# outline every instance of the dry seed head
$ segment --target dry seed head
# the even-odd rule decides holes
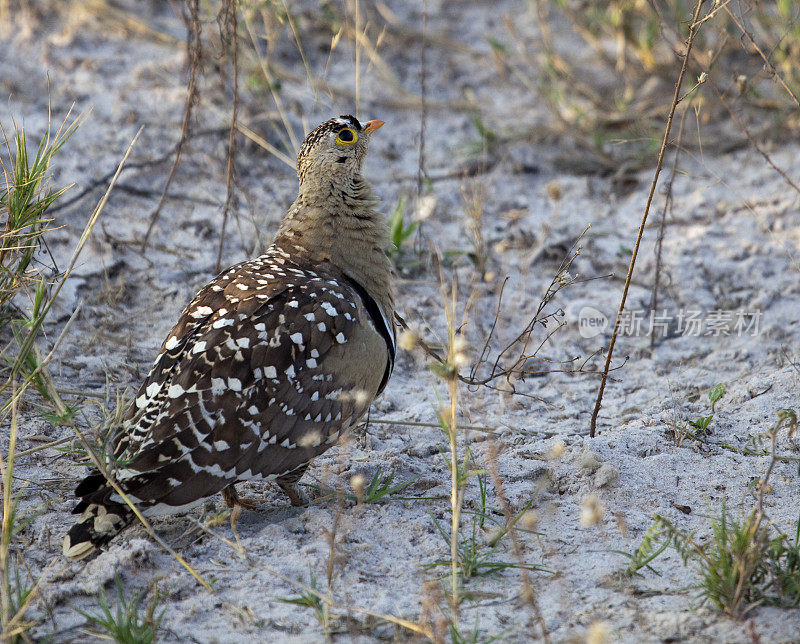
[[[746,75],[741,74],[736,77],[736,84],[737,88],[740,93],[744,93],[747,83],[747,79]]]
[[[611,632],[609,626],[606,622],[598,621],[590,625],[587,631],[586,638],[586,644],[604,644],[609,641]]]
[[[591,473],[593,473],[599,469],[602,464],[600,456],[588,449],[584,449],[581,453],[578,459],[578,465],[580,469],[586,470]]]
[[[398,346],[405,351],[411,351],[415,348],[420,336],[416,329],[404,329],[400,334],[398,341]]]
[[[546,189],[548,196],[552,201],[556,202],[560,201],[562,195],[560,183],[556,181],[552,181],[546,185]]]
[[[566,447],[563,441],[559,440],[554,443],[550,449],[547,454],[547,459],[558,459],[562,457],[566,451]]]
[[[600,522],[605,512],[605,508],[596,494],[589,494],[582,502],[579,516],[579,520],[581,527],[588,527],[593,526]]]
[[[539,518],[538,514],[533,510],[526,510],[521,516],[519,520],[519,524],[522,529],[529,530],[534,530],[538,524]]]
[[[491,547],[494,547],[505,535],[507,531],[502,528],[497,528],[487,534],[486,538],[486,544]]]
[[[357,475],[352,476],[350,480],[351,487],[357,499],[358,503],[363,503],[365,498],[365,487],[366,481],[364,476],[360,474],[355,474]]]
[[[570,284],[574,279],[572,275],[567,270],[560,272],[557,278],[557,282],[562,286]]]
[[[434,194],[428,194],[420,197],[418,205],[418,210],[416,220],[419,221],[423,221],[431,217],[436,209],[437,199]]]
[[[452,349],[454,366],[458,369],[466,366],[469,364],[469,360],[467,356],[468,344],[462,335],[457,335],[454,339]]]

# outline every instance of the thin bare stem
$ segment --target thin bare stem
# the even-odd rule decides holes
[[[188,18],[187,55],[190,61],[189,72],[189,79],[180,136],[174,161],[157,206],[152,215],[141,246],[143,252],[146,248],[152,231],[157,221],[178,167],[180,166],[184,146],[188,136],[193,108],[198,96],[197,85],[196,81],[201,59],[201,30],[199,16],[199,0],[186,0],[189,13]]]
[[[783,87],[797,106],[800,107],[800,102],[781,76],[772,63],[764,53],[751,35],[733,14],[725,2],[724,9],[727,14],[753,46],[766,65],[778,80]]]
[[[716,86],[712,86],[718,98],[725,108],[732,119],[737,125],[750,143],[754,148],[764,159],[784,180],[794,191],[800,194],[800,187],[787,175],[785,171],[775,164],[769,155],[754,138],[749,130],[744,123],[735,113],[728,102],[725,99],[723,95]]]
[[[360,118],[360,96],[361,76],[360,72],[361,52],[361,37],[360,39],[361,29],[360,4],[359,0],[355,0],[354,13],[354,29],[356,34],[354,43],[355,51],[355,103],[356,117]]]
[[[531,608],[535,620],[541,631],[543,643],[549,644],[549,638],[546,624],[543,618],[532,582],[528,571],[525,566],[522,544],[516,529],[516,521],[507,498],[498,469],[499,449],[493,440],[489,445],[488,458],[488,467],[499,502],[505,519],[506,529],[512,540],[512,546],[515,558],[520,566],[520,571],[523,584],[523,599]]]
[[[454,374],[448,379],[449,401],[448,415],[445,420],[448,434],[450,453],[451,495],[451,528],[450,547],[451,569],[451,604],[452,622],[457,628],[459,600],[458,549],[458,541],[463,491],[460,482],[457,443],[457,415],[458,381]],[[455,355],[456,328],[455,317],[456,309],[457,287],[454,281],[452,288],[450,304],[445,306],[448,331],[448,362],[451,366],[456,364]]]
[[[221,262],[227,222],[233,199],[234,176],[235,170],[235,135],[237,127],[237,123],[239,96],[238,79],[239,74],[238,59],[238,24],[235,0],[225,0],[222,10],[225,14],[222,27],[227,33],[232,51],[233,81],[233,89],[231,121],[229,130],[228,149],[226,169],[226,199],[223,211],[223,218],[215,267],[215,272],[219,272],[221,268]]]
[[[666,149],[668,143],[675,111],[679,102],[681,88],[688,65],[695,35],[697,31],[699,14],[704,0],[698,0],[695,8],[680,72],[675,86],[675,90],[668,116],[666,126],[659,153],[656,168],[637,235],[628,270],[605,362],[599,390],[590,423],[590,438],[595,436],[597,420],[601,405],[614,348],[616,341],[641,241],[660,174]]]
[[[654,280],[650,307],[653,315],[657,315],[658,305],[658,300],[662,262],[662,253],[667,213],[671,211],[673,200],[673,186],[681,150],[681,145],[686,117],[689,109],[684,109],[681,116],[678,135],[675,145],[675,154],[665,197],[665,201],[660,220],[655,252],[656,258]],[[652,333],[650,340],[650,349],[654,349],[656,334]]]

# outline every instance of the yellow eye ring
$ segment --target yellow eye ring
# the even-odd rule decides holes
[[[339,131],[334,142],[338,145],[348,146],[356,143],[358,139],[358,135],[354,129],[346,127]]]

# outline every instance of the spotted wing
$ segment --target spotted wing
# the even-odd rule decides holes
[[[226,284],[209,285],[185,311],[143,387],[129,421],[129,429],[115,450],[122,466],[116,477],[138,502],[180,508],[221,489],[234,481],[290,472],[330,446],[342,428],[354,423],[366,410],[379,389],[388,365],[387,347],[360,298],[348,284],[285,265],[276,280],[265,276],[263,269],[242,264]]]

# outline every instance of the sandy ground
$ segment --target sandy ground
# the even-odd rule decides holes
[[[582,641],[592,623],[606,622],[611,642],[750,642],[746,626],[696,602],[696,575],[669,549],[639,578],[620,577],[627,560],[613,550],[635,550],[657,513],[704,539],[723,497],[735,513],[754,506],[753,485],[770,459],[675,439],[675,427],[708,412],[706,392],[719,382],[727,386],[708,440],[740,447],[772,426],[778,410],[797,405],[800,328],[800,206],[797,195],[752,151],[726,156],[684,155],[674,185],[674,203],[666,231],[660,307],[671,320],[670,334],[651,350],[648,336],[623,336],[617,346],[614,377],[607,390],[597,438],[588,439],[589,419],[598,383],[596,376],[552,373],[520,383],[520,390],[539,398],[510,397],[484,389],[461,394],[463,421],[495,430],[469,434],[477,465],[484,466],[492,435],[502,447],[498,469],[515,510],[531,501],[540,520],[535,533],[522,533],[525,561],[547,570],[531,576],[552,641]],[[129,6],[148,28],[136,30],[111,13],[76,2],[56,15],[12,13],[10,33],[0,42],[0,88],[8,99],[0,120],[7,128],[13,114],[36,140],[46,126],[48,74],[55,122],[72,105],[93,111],[56,161],[55,184],[73,183],[72,196],[113,170],[137,129],[145,129],[46,331],[51,342],[80,300],[84,306],[51,368],[59,386],[98,395],[137,387],[167,331],[193,293],[214,274],[225,191],[226,103],[213,73],[205,74],[192,139],[146,253],[138,248],[166,178],[179,134],[185,91],[184,27],[168,5]],[[432,181],[421,245],[433,244],[456,259],[446,275],[458,274],[461,301],[474,294],[466,328],[474,356],[493,319],[499,284],[509,275],[498,326],[499,339],[509,339],[529,320],[570,244],[591,224],[570,274],[579,278],[550,304],[566,323],[542,348],[540,356],[557,361],[589,357],[608,341],[609,329],[592,338],[578,326],[587,306],[608,317],[614,313],[652,171],[643,171],[634,189],[623,194],[607,178],[558,174],[550,160],[570,150],[532,146],[525,137],[491,150],[486,171],[462,179],[478,137],[466,111],[447,107],[471,91],[488,126],[505,135],[542,123],[547,114],[525,87],[498,74],[484,35],[504,33],[500,15],[513,11],[519,28],[535,35],[535,13],[522,3],[429,2],[428,30],[451,44],[431,47],[429,56],[425,167]],[[42,599],[31,609],[37,638],[56,632],[55,641],[91,639],[76,608],[91,609],[98,584],[110,585],[115,569],[129,591],[161,578],[168,591],[161,640],[206,642],[316,642],[325,635],[312,610],[276,601],[298,592],[273,572],[308,582],[310,570],[325,588],[336,502],[291,509],[276,489],[251,486],[245,492],[265,498],[264,510],[245,513],[239,524],[246,560],[184,516],[157,520],[153,525],[205,578],[214,580],[214,594],[204,590],[136,526],[91,561],[68,564],[59,558],[63,534],[71,523],[71,490],[86,470],[70,456],[49,448],[20,463],[21,511],[40,513],[19,537],[27,566],[36,574],[50,564]],[[449,548],[434,524],[449,522],[446,439],[436,428],[371,422],[364,433],[315,461],[304,482],[347,485],[353,475],[395,470],[395,482],[416,478],[401,499],[344,508],[337,525],[332,594],[338,603],[416,620],[445,569],[423,567],[449,558]],[[361,115],[389,122],[374,139],[366,171],[388,212],[402,196],[416,196],[420,111],[403,105],[382,70],[362,60]],[[251,256],[269,239],[297,188],[291,169],[242,137],[239,152],[240,195],[222,252],[225,265]],[[327,63],[330,32],[303,41],[312,69],[342,92],[313,95],[288,31],[274,45],[276,59],[297,74],[297,81],[283,80],[281,91],[297,132],[334,114],[354,112],[352,49],[342,43]],[[538,632],[521,594],[520,573],[512,570],[467,581],[461,624],[504,641],[529,641]],[[444,388],[417,354],[402,353],[387,391],[372,409],[371,419],[432,423]],[[444,337],[443,300],[436,276],[410,252],[400,259],[397,309],[432,341]],[[60,211],[47,244],[63,269],[104,184]],[[778,464],[766,503],[771,520],[792,534],[799,509],[796,465]],[[756,313],[758,326],[743,334],[685,333],[677,318],[694,310],[707,323],[712,311]],[[761,642],[799,641],[800,612],[761,607],[749,615]],[[336,641],[406,640],[407,633],[353,611],[349,620],[335,619]],[[481,194],[484,235],[490,250],[485,280],[465,256],[471,249],[463,191]],[[407,92],[419,92],[419,41],[389,37],[394,82]],[[645,234],[628,308],[645,314],[654,274],[655,227]],[[279,146],[266,120],[275,114],[269,95],[244,83],[242,120]],[[39,418],[32,399],[22,430],[22,450],[71,433]],[[800,150],[793,144],[769,149],[773,160],[791,176],[800,176]],[[422,2],[390,2],[398,21],[421,29]],[[597,525],[581,527],[580,505],[594,493],[606,510]],[[475,508],[478,484],[471,482],[466,508]],[[314,34],[314,21],[298,7],[305,31]],[[782,436],[778,451],[791,455],[797,450]],[[513,562],[513,553],[501,547],[496,559]],[[553,327],[534,331],[537,345]],[[660,214],[665,198],[659,192],[653,211]],[[549,457],[560,442],[566,447],[560,458]],[[464,532],[471,533],[472,516],[465,515]],[[204,513],[224,508],[217,498]],[[231,537],[225,523],[214,530]]]

